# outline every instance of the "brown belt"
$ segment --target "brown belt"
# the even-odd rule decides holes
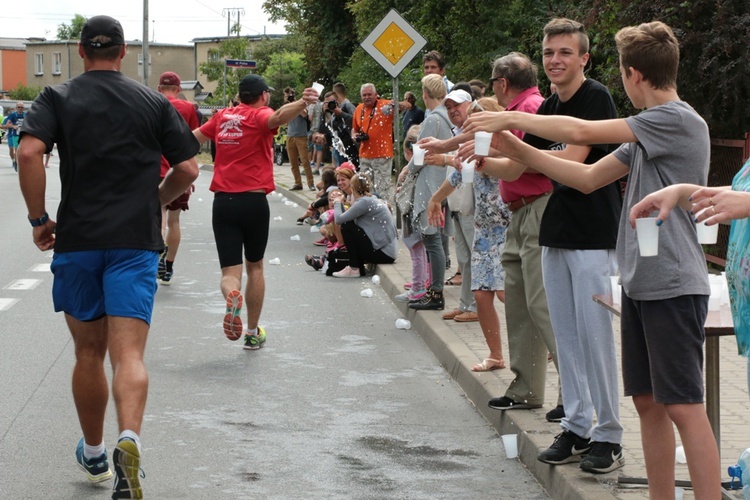
[[[512,212],[516,211],[523,207],[532,203],[538,199],[551,194],[552,190],[538,195],[535,195],[526,197],[522,197],[507,204],[507,208]]]

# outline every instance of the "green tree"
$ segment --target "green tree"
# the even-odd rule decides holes
[[[291,87],[297,91],[297,95],[300,96],[303,89],[310,86],[310,83],[305,66],[305,62],[304,55],[298,52],[287,52],[285,51],[272,54],[265,70],[262,75],[270,86],[275,88],[276,92],[272,93],[271,102],[271,106],[276,108],[284,104],[282,90],[287,87]]]
[[[74,18],[71,21],[70,25],[63,23],[58,25],[57,36],[57,40],[70,40],[79,39],[83,27],[88,19],[80,14],[75,14]]]
[[[221,42],[220,47],[212,53],[209,61],[200,64],[199,67],[201,74],[205,75],[209,81],[217,81],[218,85],[214,97],[210,100],[209,104],[216,104],[223,103],[225,94],[228,102],[237,92],[239,81],[246,75],[252,72],[252,69],[240,68],[226,68],[226,82],[224,81],[225,59],[248,59],[249,55],[249,45],[248,40],[244,37],[232,37]]]
[[[43,88],[36,86],[27,86],[21,83],[20,82],[17,86],[9,91],[9,96],[11,100],[24,101],[32,101],[39,95]]]

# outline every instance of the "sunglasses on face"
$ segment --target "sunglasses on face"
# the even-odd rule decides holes
[[[491,78],[489,81],[490,87],[492,87],[496,81],[500,80],[503,78],[499,76],[497,77]]]

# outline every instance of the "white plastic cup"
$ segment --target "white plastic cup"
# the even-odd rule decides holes
[[[463,183],[473,183],[475,170],[475,161],[470,162],[462,161],[461,166],[461,174]]]
[[[723,287],[721,282],[717,280],[710,280],[710,293],[708,305],[708,311],[719,311],[721,307],[722,295],[722,289]]]
[[[373,293],[372,289],[368,288],[364,289],[360,292],[360,294],[361,296],[367,298],[372,298],[373,297]]]
[[[312,84],[312,88],[318,92],[319,96],[323,95],[324,85],[321,84],[317,82],[315,82]]]
[[[492,133],[488,132],[479,131],[475,133],[474,138],[475,143],[474,146],[474,151],[475,155],[482,156],[488,156],[490,148],[492,136]]]
[[[274,258],[270,260],[269,259],[269,264],[272,265],[280,265],[281,263],[280,259],[278,258]]]
[[[313,233],[320,232],[320,228],[317,226],[311,226],[310,228],[310,232]]]
[[[718,235],[719,224],[715,224],[711,226],[707,226],[704,222],[696,223],[696,229],[698,241],[701,244],[708,244],[708,245],[717,243]]]
[[[687,463],[687,459],[685,454],[684,447],[681,445],[676,447],[675,454],[675,459],[677,463],[683,464]]]
[[[379,275],[376,274],[372,276],[371,280],[374,285],[380,285],[381,281],[381,279]]]
[[[398,318],[395,323],[395,327],[398,329],[407,330],[411,328],[411,324],[410,321],[402,318]]]
[[[621,286],[619,282],[619,276],[610,276],[611,285],[611,289],[613,304],[618,305],[621,303],[621,294],[622,290]]]
[[[424,149],[416,144],[415,143],[412,147],[414,165],[419,166],[424,165],[425,149]]]
[[[636,218],[636,233],[641,257],[648,257],[658,255],[658,242],[659,226],[655,225],[658,219],[657,217]]]
[[[301,239],[302,238],[298,235],[294,235],[290,237],[291,242],[292,241],[300,241]]]
[[[277,221],[281,221],[284,219],[280,216],[277,216],[273,218],[275,219],[273,220]]]
[[[517,440],[517,434],[507,434],[501,436],[502,438],[506,454],[506,458],[511,459],[518,457]]]

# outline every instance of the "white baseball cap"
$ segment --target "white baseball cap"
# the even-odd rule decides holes
[[[444,102],[450,100],[457,104],[460,104],[465,102],[469,102],[474,101],[472,97],[467,91],[458,89],[460,90],[453,90],[445,97]]]

